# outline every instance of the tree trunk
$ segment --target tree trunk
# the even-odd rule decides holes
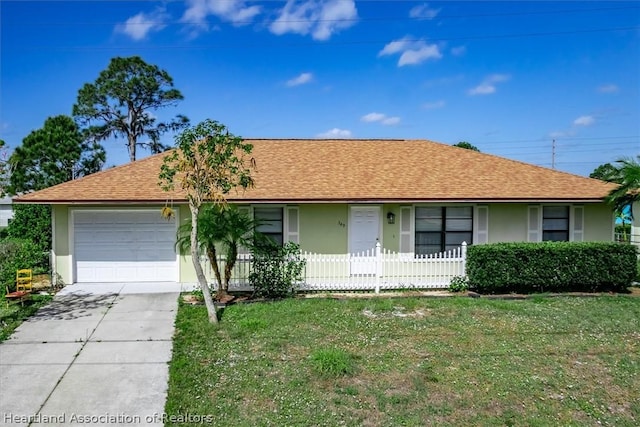
[[[200,261],[199,247],[197,237],[197,230],[199,207],[192,203],[189,204],[191,212],[192,225],[190,238],[191,240],[191,255],[197,278],[201,288],[208,314],[209,321],[212,323],[218,323],[218,318],[216,308],[213,301]]]
[[[135,137],[132,135],[128,135],[128,138],[127,145],[129,153],[130,161],[133,162],[136,160],[136,150],[137,146]]]
[[[237,245],[232,245],[229,249],[228,257],[227,262],[225,266],[224,277],[224,289],[225,293],[228,291],[229,283],[232,273],[234,267],[236,263],[238,254]]]
[[[209,259],[211,265],[214,271],[215,276],[218,283],[217,290],[218,296],[217,294],[217,299],[218,299],[225,294],[223,287],[223,284],[219,267],[217,260],[217,256],[215,246],[207,247],[207,255]]]

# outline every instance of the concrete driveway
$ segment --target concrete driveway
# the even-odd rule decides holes
[[[51,303],[19,327],[10,339],[0,344],[0,425],[14,426],[41,425],[164,425],[162,418],[167,393],[168,363],[171,359],[172,341],[179,292],[175,291],[159,293],[123,293],[121,288],[110,289],[103,287],[101,294],[92,294],[80,288],[58,294]]]

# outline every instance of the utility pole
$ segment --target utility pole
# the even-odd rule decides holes
[[[556,145],[556,141],[554,138],[552,141],[552,169],[555,169],[555,163]]]

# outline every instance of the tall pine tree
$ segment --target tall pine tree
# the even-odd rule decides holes
[[[72,118],[64,115],[47,118],[44,124],[43,128],[33,131],[24,139],[21,146],[17,147],[9,159],[12,171],[9,182],[8,192],[15,195],[38,190],[71,180],[99,171],[107,158],[102,146],[95,142],[88,142],[84,140],[77,125]]]

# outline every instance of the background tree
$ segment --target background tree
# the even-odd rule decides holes
[[[5,145],[5,141],[0,139],[0,198],[2,198],[6,195],[7,185],[8,187],[9,171],[8,157],[7,155]]]
[[[620,184],[622,180],[616,167],[610,163],[606,163],[597,167],[589,176],[591,178],[597,179],[608,182],[614,182]]]
[[[174,191],[177,186],[186,196],[191,214],[190,251],[194,267],[204,298],[210,322],[217,323],[217,314],[200,260],[200,254],[198,240],[198,218],[203,204],[210,202],[215,204],[226,203],[226,195],[233,189],[239,188],[244,189],[254,186],[251,171],[254,166],[254,160],[247,158],[254,146],[229,133],[225,126],[215,121],[207,119],[194,127],[189,127],[176,136],[176,150],[164,157],[159,176],[159,184],[164,191]]]
[[[462,148],[467,149],[474,151],[480,152],[480,151],[477,147],[470,143],[465,141],[462,141],[452,145],[454,146]]]
[[[23,140],[22,145],[16,148],[9,159],[12,171],[8,192],[13,195],[45,188],[99,171],[102,167],[106,159],[105,151],[100,144],[86,142],[83,138],[76,123],[68,116],[60,115],[46,119],[43,128],[33,131]]]
[[[621,159],[617,161],[616,174],[620,179],[619,186],[610,192],[606,198],[606,201],[611,204],[616,212],[622,212],[628,209],[630,218],[633,219],[634,215],[632,207],[634,203],[640,201],[640,155],[635,159],[630,157]]]
[[[228,294],[229,284],[236,261],[240,247],[251,248],[255,238],[260,238],[256,230],[258,222],[239,210],[236,206],[230,205],[225,207],[213,204],[204,204],[201,209],[198,219],[198,240],[201,250],[205,252],[213,269],[217,285],[216,300],[223,300]],[[190,244],[191,222],[186,222],[179,226],[176,246],[184,253],[190,250]],[[222,272],[218,263],[218,245],[223,252],[226,260]]]
[[[180,114],[168,122],[158,122],[152,112],[158,109],[174,105],[183,98],[182,93],[173,87],[173,80],[169,74],[155,65],[148,64],[138,56],[124,58],[118,57],[113,58],[107,68],[101,72],[94,84],[87,83],[79,90],[77,102],[73,107],[73,114],[82,126],[86,126],[87,137],[99,142],[110,137],[124,137],[131,161],[136,161],[136,150],[138,146],[149,149],[153,153],[163,152],[167,147],[160,142],[160,136],[169,131],[177,131],[188,125],[188,119]],[[143,141],[139,140],[145,135],[150,139]]]
[[[52,242],[51,223],[51,209],[50,205],[23,204],[13,204],[13,217],[6,229],[7,237],[24,240],[28,240],[36,245],[41,254],[46,253],[51,249]],[[47,256],[42,266],[43,268],[49,261]]]

